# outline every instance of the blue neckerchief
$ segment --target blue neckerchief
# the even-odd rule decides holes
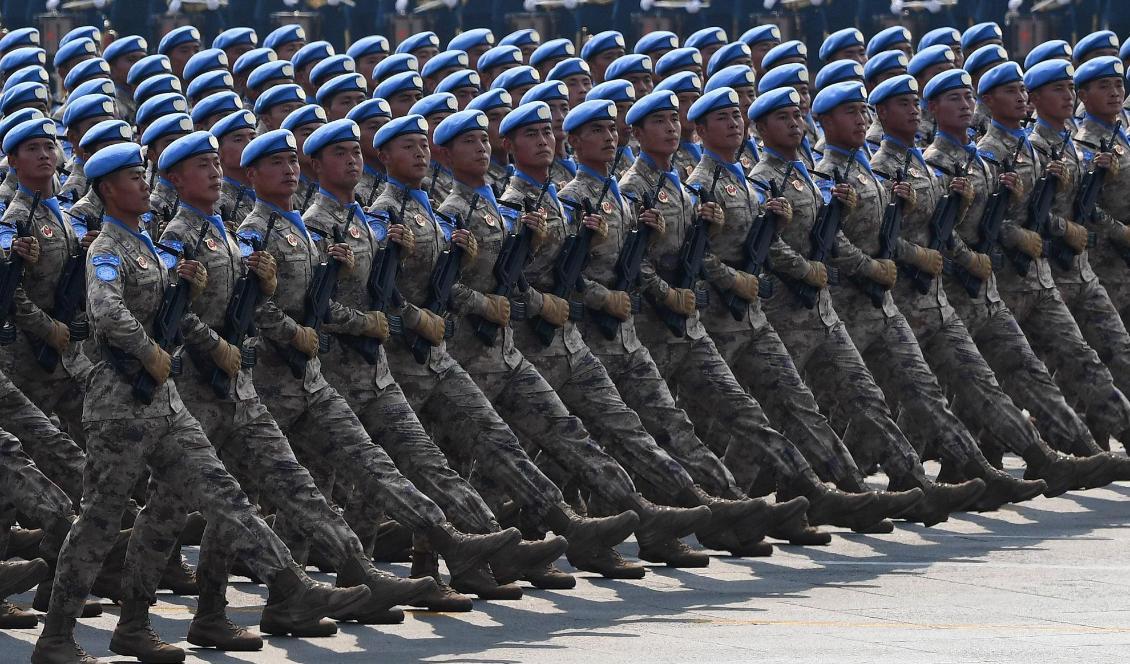
[[[228,176],[224,176],[224,180],[233,186],[238,190],[242,190],[244,193],[244,198],[253,202],[257,200],[255,193],[251,186],[242,183]]]
[[[936,130],[936,136],[944,139],[963,149],[969,156],[976,156],[978,151],[976,146],[973,142],[968,140],[964,141],[958,140],[958,138],[940,129]]]
[[[622,146],[618,149],[618,153],[622,155],[621,159],[622,163],[631,164],[636,160],[636,155],[629,146]]]
[[[1113,125],[1110,125],[1089,113],[1084,113],[1084,120],[1089,120],[1108,130],[1113,129]],[[1130,147],[1130,140],[1123,127],[1119,127],[1117,135],[1125,143]]]
[[[313,242],[313,238],[303,221],[301,213],[294,210],[285,210],[267,201],[263,201],[267,206],[291,223],[295,227],[300,230],[305,237],[311,242]]]
[[[751,156],[754,163],[759,163],[761,158],[759,153],[759,149],[756,143],[751,138],[746,138],[743,143],[743,150],[747,151]]]
[[[682,192],[682,183],[674,169],[668,170],[664,170],[656,163],[654,159],[647,154],[641,151],[640,158],[644,163],[665,176],[670,180],[675,188],[676,192]]]
[[[1064,149],[1069,149],[1074,152],[1074,145],[1071,136],[1071,132],[1067,129],[1063,127],[1057,128],[1043,118],[1038,117],[1037,122],[1041,125],[1053,131],[1063,141]]]
[[[1033,159],[1035,158],[1034,151],[1027,132],[1024,128],[1012,129],[1008,128],[993,118],[991,125],[996,127],[1001,131],[1018,140],[1023,142],[1029,154]]]
[[[866,157],[863,150],[854,150],[854,160],[870,174],[872,171],[870,164]],[[826,150],[838,153],[847,156],[852,155],[852,151],[846,150],[837,146],[826,143]]]
[[[390,176],[387,181],[391,184],[406,191],[407,194],[420,205],[425,208],[430,218],[433,222],[438,224],[436,217],[429,200],[427,193],[421,189],[409,188],[403,183]]]
[[[696,143],[688,141],[681,141],[679,145],[690,153],[696,163],[702,160],[703,148]]]
[[[189,204],[181,200],[180,206],[192,212],[205,219],[215,227],[221,238],[226,237],[226,228],[220,215],[209,215]]]
[[[40,203],[49,209],[54,215],[61,227],[63,224],[63,214],[56,196],[50,196],[48,197],[41,197]],[[34,193],[29,191],[24,185],[20,184],[18,188],[21,192],[30,197],[34,197]]]
[[[791,163],[794,167],[794,171],[800,173],[810,185],[814,184],[811,176],[803,161],[798,159],[794,160],[787,159],[770,147],[767,146],[763,148],[766,153],[777,158],[787,164]]]
[[[103,214],[103,222],[118,226],[140,241],[149,248],[156,259],[163,264],[160,258],[160,255],[152,239],[146,230],[141,230],[136,232],[131,229],[121,221],[107,214]]]
[[[471,188],[480,196],[480,200],[486,201],[490,207],[490,213],[502,219],[505,225],[506,220],[501,214],[497,200],[492,188],[488,183],[478,187],[472,187],[464,183],[460,183]],[[469,212],[473,213],[473,210]]]
[[[557,158],[556,161],[562,165],[570,175],[571,177],[575,177],[577,173],[577,163],[572,157],[566,157],[562,158]]]
[[[926,163],[922,151],[913,145],[909,146],[904,143],[900,140],[884,132],[882,139],[884,141],[889,141],[901,150],[910,152],[919,162],[924,167],[926,167]]]
[[[363,225],[367,225],[368,217],[359,203],[352,199],[347,202],[343,202],[330,192],[319,186],[318,191],[325,197],[336,202],[344,208],[347,212],[352,210],[354,214],[354,218],[360,221]]]
[[[551,182],[548,186],[547,191],[547,195],[556,207],[559,215],[563,218],[566,218],[558,197],[558,192],[556,186]],[[523,180],[540,190],[545,183],[539,182],[520,170],[515,169],[515,176]]]
[[[385,181],[387,177],[384,173],[373,167],[367,164],[363,164],[363,172],[371,175],[375,178],[377,182],[381,182]]]
[[[807,135],[802,137],[801,147],[804,151],[810,162],[815,164],[816,160],[814,156],[812,147]]]
[[[706,147],[704,153],[720,164],[736,178],[740,182],[744,184],[746,181],[745,171],[740,162],[733,163],[723,158]]]
[[[607,175],[602,174],[583,164],[579,164],[579,170],[598,180],[609,183],[609,192],[614,198],[619,209],[623,212],[622,198],[619,186],[614,174],[611,173]]]

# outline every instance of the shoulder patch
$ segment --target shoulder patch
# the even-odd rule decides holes
[[[9,226],[0,226],[0,248],[6,250],[10,250],[17,234],[16,228]]]
[[[815,182],[822,195],[825,204],[830,203],[832,196],[832,190],[836,183],[830,179],[817,179]]]
[[[366,214],[366,221],[370,229],[378,241],[384,241],[387,236],[389,223],[389,215],[385,210],[380,210],[372,214]]]
[[[159,258],[166,269],[171,270],[175,268],[177,261],[177,256],[158,247],[157,252]]]
[[[118,266],[120,265],[120,258],[112,254],[101,254],[91,257],[91,262],[95,269],[95,276],[99,279],[107,282],[114,281],[118,278],[119,274]]]
[[[242,257],[246,257],[253,253],[253,249],[252,242],[257,243],[262,241],[262,235],[259,231],[252,229],[248,229],[237,232],[236,237]]]
[[[993,151],[986,149],[978,148],[977,152],[979,156],[995,164],[997,161],[995,154]]]

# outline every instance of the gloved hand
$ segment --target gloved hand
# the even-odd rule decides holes
[[[32,265],[38,263],[40,252],[40,247],[36,237],[19,237],[11,244],[11,250],[15,253],[22,257],[27,264]]]
[[[465,267],[473,263],[477,255],[478,247],[476,238],[471,231],[464,229],[454,230],[452,237],[452,242],[456,245],[463,248],[462,266]]]
[[[319,347],[319,340],[318,333],[312,328],[303,326],[299,326],[295,333],[294,337],[290,340],[290,344],[312,359],[318,355]]]
[[[419,309],[420,316],[418,321],[413,329],[422,337],[429,341],[433,346],[437,346],[443,342],[446,326],[445,319],[427,309]]]
[[[273,257],[270,253],[263,251],[255,251],[248,258],[248,268],[257,275],[259,279],[260,291],[265,297],[269,297],[273,295],[277,287],[277,265]]]
[[[52,321],[51,325],[51,329],[46,336],[45,341],[49,346],[61,354],[65,351],[70,341],[70,332],[68,326],[58,321]]]
[[[793,212],[791,204],[786,197],[773,198],[766,202],[766,209],[778,216],[778,228],[782,229],[788,225],[791,221]]]
[[[723,208],[716,203],[708,203],[701,206],[698,212],[702,216],[710,223],[717,226],[723,226],[725,220]]]
[[[992,263],[990,257],[986,254],[974,252],[970,261],[966,268],[972,275],[983,281],[988,279],[992,273]]]
[[[388,339],[390,334],[388,322],[384,313],[379,311],[370,311],[363,314],[363,323],[361,333],[364,336],[376,338],[383,343]]]
[[[540,317],[547,322],[557,327],[563,326],[569,317],[569,305],[568,301],[554,295],[547,293],[542,293],[542,305],[540,313]]]
[[[143,357],[139,358],[144,369],[148,372],[158,385],[162,384],[168,379],[172,367],[170,354],[155,343],[153,343]]]
[[[351,248],[347,243],[332,244],[327,251],[328,255],[341,263],[341,270],[347,273],[352,272],[355,265],[355,258]]]
[[[753,302],[757,299],[759,291],[759,278],[743,271],[738,271],[735,275],[734,285],[731,289],[734,293],[747,302]]]
[[[890,288],[895,285],[897,278],[897,269],[894,261],[887,259],[878,259],[872,261],[866,269],[868,278],[877,283]]]
[[[1042,256],[1043,248],[1043,239],[1039,233],[1025,229],[1020,229],[1016,247],[1020,251],[1033,258],[1038,258]]]
[[[854,209],[858,202],[858,194],[850,184],[846,183],[842,183],[834,186],[832,190],[832,195],[841,200],[845,208],[849,210]]]
[[[892,190],[894,195],[904,200],[903,207],[905,211],[909,212],[915,208],[917,199],[915,191],[909,182],[904,181],[894,185]]]
[[[819,288],[824,288],[828,286],[828,276],[826,264],[818,261],[809,261],[809,270],[803,278],[803,281],[807,284]]]
[[[609,292],[603,306],[604,311],[621,321],[627,321],[631,313],[631,299],[627,292],[615,290]]]
[[[210,357],[214,363],[230,377],[235,377],[238,373],[241,366],[241,355],[239,349],[225,340],[221,339],[217,345],[209,352]]]
[[[398,224],[390,226],[387,237],[388,241],[393,242],[401,246],[403,256],[410,256],[414,254],[415,246],[415,237],[413,232],[406,226]]]
[[[919,269],[933,276],[938,276],[942,271],[944,265],[944,261],[940,252],[930,249],[915,245],[911,254],[908,258],[908,262]]]
[[[597,214],[587,215],[583,218],[582,222],[584,226],[594,231],[592,242],[592,246],[598,245],[604,242],[608,236],[608,225],[601,216]]]
[[[510,320],[511,306],[509,299],[501,295],[488,294],[484,296],[485,300],[483,310],[481,314],[487,320],[502,326],[508,325]]]
[[[1088,236],[1086,229],[1082,226],[1073,222],[1067,221],[1063,238],[1065,243],[1077,253],[1080,253],[1085,250],[1087,246]]]
[[[190,286],[190,298],[194,300],[205,291],[207,283],[207,272],[204,265],[194,260],[183,260],[176,266],[176,272],[180,278],[182,278],[189,282]]]
[[[669,287],[663,302],[663,306],[679,314],[686,316],[692,315],[696,309],[696,300],[694,290]]]

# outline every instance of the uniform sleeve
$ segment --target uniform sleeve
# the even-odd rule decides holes
[[[143,325],[134,317],[125,304],[123,297],[122,257],[114,252],[91,252],[87,265],[87,284],[88,312],[99,336],[104,337],[109,344],[136,357],[141,357],[153,343],[145,331]]]
[[[41,338],[47,337],[52,328],[54,319],[34,303],[21,285],[16,290],[13,294],[13,306],[12,321],[17,327],[34,336]],[[18,234],[15,230],[16,221],[15,215],[21,214],[26,217],[28,209],[21,205],[10,206],[4,211],[0,233],[4,239],[0,248],[6,256],[10,250],[11,242],[15,240]],[[23,278],[27,278],[27,269]]]

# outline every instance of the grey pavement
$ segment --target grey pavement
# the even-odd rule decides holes
[[[189,662],[538,662],[598,664],[658,662],[899,662],[1126,662],[1130,653],[1130,487],[1122,484],[1052,499],[1042,498],[990,514],[962,514],[933,529],[899,523],[892,535],[870,536],[838,531],[828,547],[778,547],[770,558],[738,559],[716,556],[705,570],[673,570],[654,566],[642,581],[610,581],[583,574],[573,592],[531,590],[520,602],[478,602],[472,614],[444,614],[410,611],[403,625],[371,627],[344,624],[334,638],[311,640],[269,637],[262,652],[230,654],[190,648]],[[195,600],[162,594],[154,612],[154,626],[165,638],[183,643]],[[93,654],[115,661],[131,661],[106,651],[118,610],[107,602],[103,617],[81,621],[79,640]],[[265,590],[235,577],[229,596],[235,621],[254,626],[265,599]],[[0,662],[27,662],[37,631],[0,632]],[[629,541],[621,550],[634,555],[636,547]],[[387,567],[406,575],[406,564]],[[27,607],[30,593],[14,599]]]

